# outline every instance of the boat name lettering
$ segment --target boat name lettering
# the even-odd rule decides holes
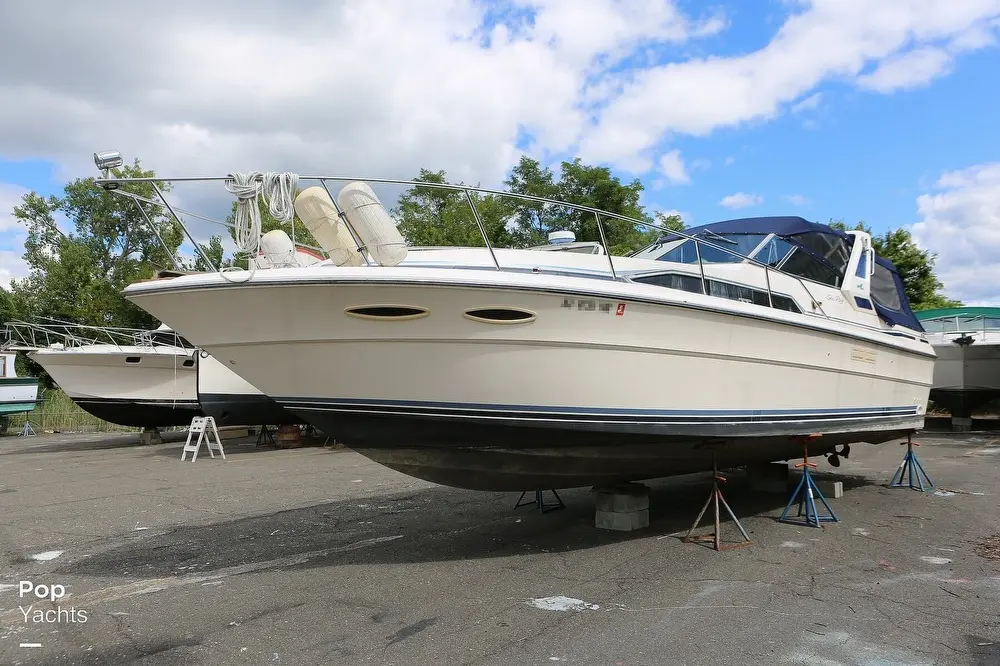
[[[851,360],[867,363],[876,363],[876,352],[874,351],[866,350],[858,348],[852,348]]]
[[[614,302],[591,299],[576,299],[575,298],[563,298],[561,308],[574,309],[579,311],[598,312],[606,314],[610,314],[616,306]],[[624,315],[624,304],[618,303],[615,311],[618,316]]]

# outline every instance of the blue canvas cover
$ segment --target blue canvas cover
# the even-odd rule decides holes
[[[875,260],[876,264],[888,270],[891,275],[897,292],[901,307],[897,310],[891,309],[874,297],[872,300],[878,314],[891,325],[900,325],[921,332],[925,330],[912,311],[907,297],[902,279],[897,269],[891,261],[883,257],[876,255]]]
[[[720,234],[767,234],[772,233],[785,237],[814,233],[833,235],[845,239],[850,239],[849,234],[824,224],[814,223],[797,216],[763,217],[740,218],[712,223],[683,230],[686,235],[695,236],[702,232],[708,232]],[[887,270],[890,275],[898,297],[900,309],[890,307],[893,303],[880,302],[877,298],[871,298],[876,311],[890,325],[899,325],[917,331],[924,332],[923,327],[913,313],[907,298],[901,276],[893,263],[884,257],[876,256],[875,260],[876,264]],[[662,241],[676,240],[682,237],[674,234],[665,234],[661,237]]]

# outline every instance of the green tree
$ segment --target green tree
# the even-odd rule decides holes
[[[416,185],[402,195],[393,211],[394,216],[399,220],[398,229],[411,246],[484,246],[483,238],[465,191],[437,187]],[[520,238],[511,224],[516,208],[514,201],[507,197],[487,194],[472,193],[472,199],[491,244],[496,247],[516,247],[524,244],[524,239]],[[414,181],[443,184],[447,182],[445,172],[422,169]]]
[[[887,258],[895,265],[903,282],[907,297],[913,310],[920,310],[960,306],[961,302],[947,297],[941,293],[943,286],[933,270],[937,255],[922,249],[917,246],[908,230],[902,228],[886,231],[880,235],[873,233],[870,227],[861,221],[852,228],[869,233],[872,237],[872,243],[877,255]],[[844,222],[831,220],[829,226],[842,230],[849,229]]]
[[[510,194],[541,198],[590,207],[649,223],[655,222],[638,201],[644,188],[637,179],[625,185],[606,168],[584,165],[579,159],[562,163],[558,181],[551,169],[543,168],[538,161],[523,156],[504,182],[504,191]],[[512,196],[474,194],[473,198],[491,243],[499,247],[528,247],[547,243],[547,233],[557,230],[572,230],[579,241],[601,241],[594,214],[557,203],[536,201]],[[417,185],[405,192],[394,211],[400,222],[400,231],[411,245],[482,245],[482,239],[464,192]],[[659,235],[659,231],[629,221],[603,216],[602,221],[610,251],[615,254],[625,254],[646,245]],[[415,181],[431,183],[447,183],[445,172],[422,169]],[[675,228],[684,228],[680,218],[657,214],[656,223]]]
[[[210,239],[208,244],[199,244],[202,253],[196,253],[194,265],[194,270],[200,272],[208,272],[213,270],[213,265],[216,270],[225,265],[224,256],[224,250],[221,237],[217,235],[213,235]],[[211,265],[206,261],[205,256],[211,261]]]
[[[172,267],[183,234],[179,224],[163,214],[158,206],[134,201],[97,187],[92,177],[67,184],[61,197],[43,197],[33,192],[27,193],[12,215],[28,228],[24,258],[31,270],[27,278],[11,282],[10,305],[24,318],[40,315],[97,326],[148,327],[159,325],[154,318],[125,299],[121,292],[128,284],[152,277],[157,269]],[[142,169],[138,160],[113,171],[117,177],[155,177],[154,172]],[[129,183],[122,190],[148,198],[155,198],[152,183]],[[57,215],[64,216],[73,228],[69,233],[62,232],[56,224]],[[159,183],[161,190],[168,190],[167,184]]]

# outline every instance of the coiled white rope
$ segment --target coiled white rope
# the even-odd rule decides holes
[[[294,218],[294,196],[298,181],[298,175],[290,172],[268,172],[263,174],[259,172],[239,173],[230,173],[225,183],[226,190],[237,197],[237,205],[234,218],[234,240],[238,251],[247,256],[251,269],[244,281],[249,280],[255,271],[257,259],[260,253],[260,242],[262,229],[258,199],[262,194],[268,203],[268,210],[272,217],[283,222],[291,222]],[[223,277],[228,280],[227,269],[222,269]]]

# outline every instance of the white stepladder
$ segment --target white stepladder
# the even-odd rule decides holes
[[[196,460],[202,441],[205,440],[210,456],[214,459],[214,452],[218,451],[225,460],[225,453],[213,417],[194,417],[189,428],[187,439],[182,452],[182,461],[184,461],[187,453],[193,452],[191,463]],[[198,433],[196,444],[191,443],[192,435]]]

